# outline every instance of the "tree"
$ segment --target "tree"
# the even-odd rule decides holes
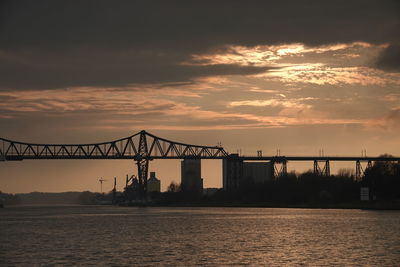
[[[400,198],[400,166],[399,162],[393,161],[375,161],[372,167],[366,170],[364,180],[363,178],[363,183],[370,188],[372,195],[376,196],[377,199],[396,199]],[[386,154],[379,156],[382,158],[390,158],[393,156]]]
[[[338,170],[337,176],[341,177],[346,178],[354,179],[355,175],[355,173],[353,169],[347,168],[342,168]]]
[[[176,183],[173,180],[169,186],[168,185],[167,192],[173,193],[180,192],[181,190],[181,185]]]

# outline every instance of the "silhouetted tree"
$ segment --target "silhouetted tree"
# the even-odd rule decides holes
[[[168,187],[167,190],[167,192],[174,193],[179,192],[181,191],[181,187],[180,184],[176,183],[177,182],[172,181]]]
[[[343,177],[351,179],[354,179],[355,175],[355,171],[353,169],[347,168],[342,168],[338,170],[337,176],[339,177]]]
[[[400,166],[399,162],[393,161],[375,161],[372,166],[372,167],[367,169],[363,180],[363,184],[369,187],[372,195],[379,199],[400,199]],[[386,158],[391,158],[391,155],[386,154],[379,157]]]

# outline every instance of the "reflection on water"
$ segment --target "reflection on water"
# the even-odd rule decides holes
[[[91,206],[50,206],[44,207],[26,206],[24,207],[11,207],[0,210],[0,265],[40,265],[45,264],[78,265],[137,265],[141,266],[172,265],[190,266],[195,265],[238,265],[297,266],[301,265],[326,266],[398,266],[400,259],[400,211],[322,210],[253,208],[150,208]]]

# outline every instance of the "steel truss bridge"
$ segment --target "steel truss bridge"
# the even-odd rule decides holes
[[[108,142],[85,144],[38,144],[15,141],[0,138],[0,161],[7,161],[31,160],[48,159],[131,159],[136,162],[138,169],[138,183],[143,186],[143,191],[147,193],[147,181],[149,165],[149,161],[156,159],[223,159],[229,155],[221,146],[207,146],[193,145],[176,142],[161,138],[154,135],[143,130],[131,136],[124,138]]]
[[[381,157],[337,157],[321,156],[317,157],[307,156],[240,156],[233,154],[229,154],[220,146],[208,146],[194,145],[177,142],[158,137],[150,133],[143,130],[131,136],[124,138],[108,142],[85,144],[38,144],[14,141],[8,139],[0,138],[0,161],[8,161],[56,159],[130,159],[136,162],[138,169],[138,178],[139,182],[143,187],[145,193],[147,190],[147,181],[149,165],[149,161],[156,159],[230,159],[246,161],[271,161],[275,176],[283,175],[287,174],[287,161],[314,161],[314,172],[323,175],[330,176],[330,161],[351,161],[356,163],[356,177],[360,178],[367,167],[371,166],[373,161],[396,161],[400,162],[400,157],[385,158]],[[367,164],[364,168],[362,164]]]

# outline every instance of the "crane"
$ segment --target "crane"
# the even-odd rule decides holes
[[[103,193],[102,190],[102,184],[104,181],[108,181],[102,178],[99,179],[101,189],[101,193]]]

